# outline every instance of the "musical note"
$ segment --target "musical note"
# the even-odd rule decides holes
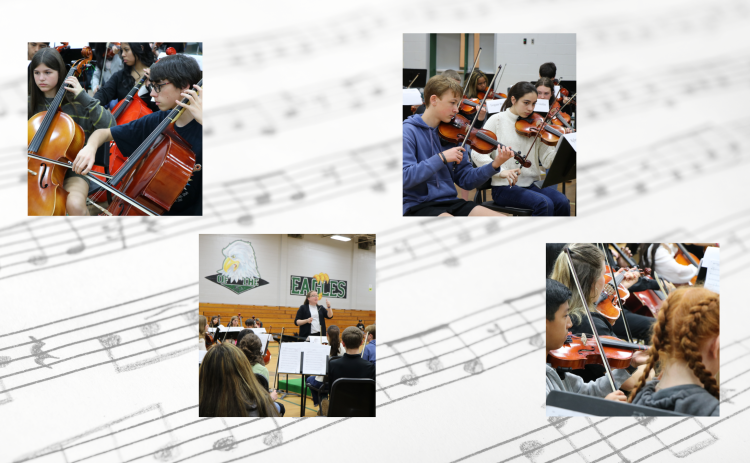
[[[288,174],[284,173],[283,172],[282,176],[296,191],[292,194],[291,199],[297,201],[304,199],[305,195],[305,192],[301,190],[301,189],[292,179]]]
[[[457,267],[459,264],[459,260],[453,253],[451,249],[447,247],[437,235],[431,230],[425,226],[424,230],[428,233],[443,250],[448,256],[443,260],[443,264],[449,267]]]
[[[70,218],[66,216],[66,221],[73,232],[76,236],[79,242],[77,245],[72,247],[67,250],[67,254],[78,254],[82,252],[87,248],[81,237],[77,229],[73,225],[70,220]]]
[[[31,349],[31,353],[35,358],[35,362],[39,365],[47,368],[51,368],[51,366],[45,364],[44,360],[48,358],[57,358],[43,351],[42,349],[45,343],[31,336],[29,336],[34,344]]]
[[[409,244],[408,239],[404,239],[403,242],[403,246],[400,247],[398,246],[394,248],[394,251],[399,254],[405,251],[408,251],[412,257],[412,258],[416,259],[416,255],[413,250]]]
[[[385,192],[385,184],[379,175],[362,159],[360,159],[360,152],[356,151],[353,151],[349,153],[352,159],[364,170],[369,174],[369,177],[373,178],[377,181],[370,187],[375,191],[378,192]]]
[[[34,234],[27,221],[25,225],[35,244],[37,249],[40,253],[29,258],[28,262],[35,266],[45,265],[48,259],[46,254],[40,243]]]
[[[521,443],[519,447],[523,455],[527,458],[533,463],[536,463],[536,458],[542,454],[544,450],[540,442],[536,441],[526,441]]]
[[[12,402],[12,398],[8,392],[6,392],[6,388],[1,378],[0,381],[0,406],[8,403]],[[0,356],[0,368],[3,368],[12,362],[12,358],[8,356]]]
[[[237,218],[237,223],[241,225],[251,225],[253,222],[253,218],[244,202],[234,191],[231,187],[231,185],[226,185],[226,190],[230,195],[240,206],[240,207],[244,213]]]
[[[506,344],[508,344],[508,341],[506,337],[504,332],[497,322],[493,324],[494,328],[491,328],[487,330],[489,332],[494,334],[496,333],[500,335],[503,339]]]
[[[230,428],[227,424],[224,418],[219,418],[224,426],[225,430],[229,433],[228,437],[221,438],[214,442],[213,447],[214,450],[224,451],[228,451],[232,450],[237,447],[237,443],[235,438]]]
[[[256,197],[256,201],[257,205],[264,205],[270,203],[271,199],[271,195],[263,183],[261,178],[255,180],[258,185],[263,192]]]

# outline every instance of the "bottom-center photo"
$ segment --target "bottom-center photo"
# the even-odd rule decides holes
[[[359,417],[375,416],[376,333],[375,314],[375,235],[218,235],[200,235],[199,384],[199,416],[206,417],[301,417],[310,416]]]

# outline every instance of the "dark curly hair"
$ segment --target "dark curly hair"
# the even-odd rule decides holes
[[[254,332],[250,331],[239,342],[238,346],[244,353],[251,365],[260,364],[265,367],[265,363],[261,352],[262,343],[259,337]]]

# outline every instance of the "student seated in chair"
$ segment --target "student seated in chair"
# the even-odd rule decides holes
[[[363,332],[357,328],[353,326],[345,329],[341,336],[346,352],[341,359],[330,363],[328,378],[328,390],[330,391],[335,381],[340,378],[364,378],[375,379],[375,364],[361,358],[359,349],[363,342]]]

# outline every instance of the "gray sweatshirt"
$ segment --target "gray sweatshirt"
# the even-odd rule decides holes
[[[550,364],[546,364],[546,396],[553,390],[558,390],[592,396],[603,397],[613,392],[606,376],[602,376],[595,381],[585,383],[581,377],[571,373],[565,374],[565,380],[561,380],[555,369],[550,366]],[[613,379],[617,388],[631,376],[625,369],[615,369],[613,372]]]
[[[659,381],[655,380],[647,382],[634,399],[633,404],[657,408],[695,416],[719,416],[719,400],[712,395],[701,386],[693,384],[676,386],[663,389],[656,391],[655,388]]]

